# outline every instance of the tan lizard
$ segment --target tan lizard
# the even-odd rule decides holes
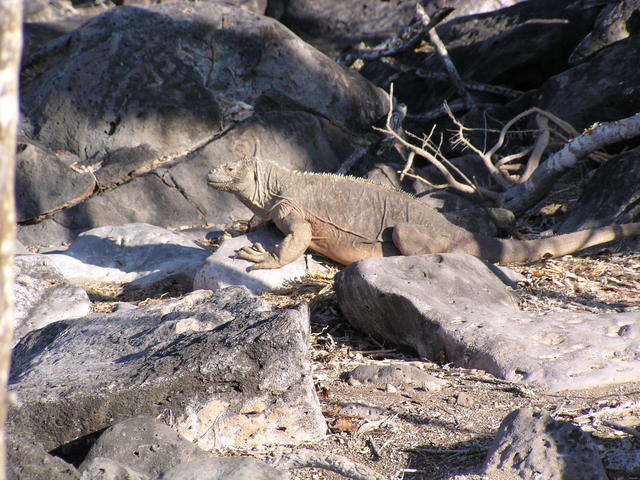
[[[273,221],[286,236],[279,246],[268,252],[259,244],[238,251],[239,257],[255,262],[254,269],[269,269],[281,267],[299,258],[308,248],[343,265],[369,257],[434,253],[468,253],[496,263],[524,263],[547,257],[556,257],[621,238],[640,234],[640,223],[617,225],[532,240],[499,239],[470,232],[449,222],[445,216],[409,194],[365,180],[346,176],[291,171],[271,162],[246,157],[241,160],[225,164],[210,171],[207,178],[209,185],[218,190],[232,193],[259,217]]]

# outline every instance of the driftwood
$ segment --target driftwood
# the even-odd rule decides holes
[[[18,121],[18,85],[20,58],[22,43],[22,0],[3,0],[0,4],[0,110],[2,114],[0,118],[0,480],[5,479],[5,420],[7,412],[7,385],[13,328],[13,259],[15,248],[15,234],[14,179],[17,125]]]

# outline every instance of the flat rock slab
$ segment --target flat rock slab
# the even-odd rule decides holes
[[[483,466],[483,473],[491,477],[500,473],[509,475],[513,478],[531,479],[538,478],[549,480],[604,480],[608,478],[600,459],[600,454],[596,445],[589,435],[571,423],[554,420],[547,412],[524,408],[510,413],[503,421],[494,440]]]
[[[149,224],[138,223],[118,226],[99,227],[80,234],[66,250],[43,254],[49,261],[53,263],[67,280],[77,284],[88,282],[124,283],[143,288],[162,282],[172,281],[181,283],[190,290],[195,273],[199,269],[209,252],[184,236]]]
[[[336,290],[341,310],[353,326],[372,335],[381,337],[394,343],[412,347],[422,356],[435,360],[444,358],[458,366],[481,369],[507,380],[539,383],[551,391],[575,389],[640,379],[640,359],[636,358],[640,347],[640,311],[613,314],[555,313],[539,316],[519,311],[512,295],[502,280],[504,273],[496,267],[475,257],[462,254],[443,254],[406,257],[373,258],[354,263],[336,275]]]
[[[15,304],[14,319],[14,344],[29,331],[43,327],[56,321],[87,315],[91,310],[91,303],[85,291],[67,281],[53,263],[46,256],[34,254],[16,255],[14,264],[15,268],[14,299]]]
[[[50,450],[135,415],[149,415],[170,421],[180,435],[206,449],[221,447],[315,440],[324,435],[326,428],[313,385],[308,354],[309,317],[306,305],[297,309],[277,310],[242,287],[231,287],[216,292],[198,291],[173,301],[161,302],[132,310],[57,322],[27,334],[13,350],[10,389],[17,399],[10,409],[7,429],[10,435],[20,432],[32,436]]]
[[[261,243],[265,249],[269,250],[282,241],[283,235],[275,226],[261,228],[243,235],[225,240],[215,253],[209,256],[200,270],[196,273],[193,286],[194,290],[203,289],[215,290],[234,285],[242,285],[247,287],[252,293],[257,294],[280,287],[286,282],[303,276],[311,271],[323,269],[323,267],[309,256],[302,256],[295,261],[278,269],[266,270],[248,270],[255,263],[236,257],[236,251],[246,246],[250,246],[257,242]]]

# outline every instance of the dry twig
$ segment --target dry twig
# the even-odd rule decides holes
[[[442,159],[437,158],[437,154],[432,153],[425,148],[429,143],[429,139],[423,141],[423,147],[419,147],[409,142],[397,133],[393,128],[391,123],[393,107],[393,85],[390,85],[389,98],[390,106],[384,130],[375,126],[374,129],[390,136],[398,143],[419,155],[429,161],[444,177],[448,186],[464,193],[473,194],[478,193],[496,199],[498,198],[498,194],[494,192],[474,186],[469,179],[463,176],[467,184],[462,183],[455,178],[447,167],[442,162],[448,162],[443,156]],[[450,162],[448,166],[453,167]]]

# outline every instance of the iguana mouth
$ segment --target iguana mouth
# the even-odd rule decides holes
[[[208,173],[207,178],[207,183],[212,186],[220,186],[225,185],[230,183],[230,179],[226,179],[220,178],[220,177],[215,170],[213,170]]]

